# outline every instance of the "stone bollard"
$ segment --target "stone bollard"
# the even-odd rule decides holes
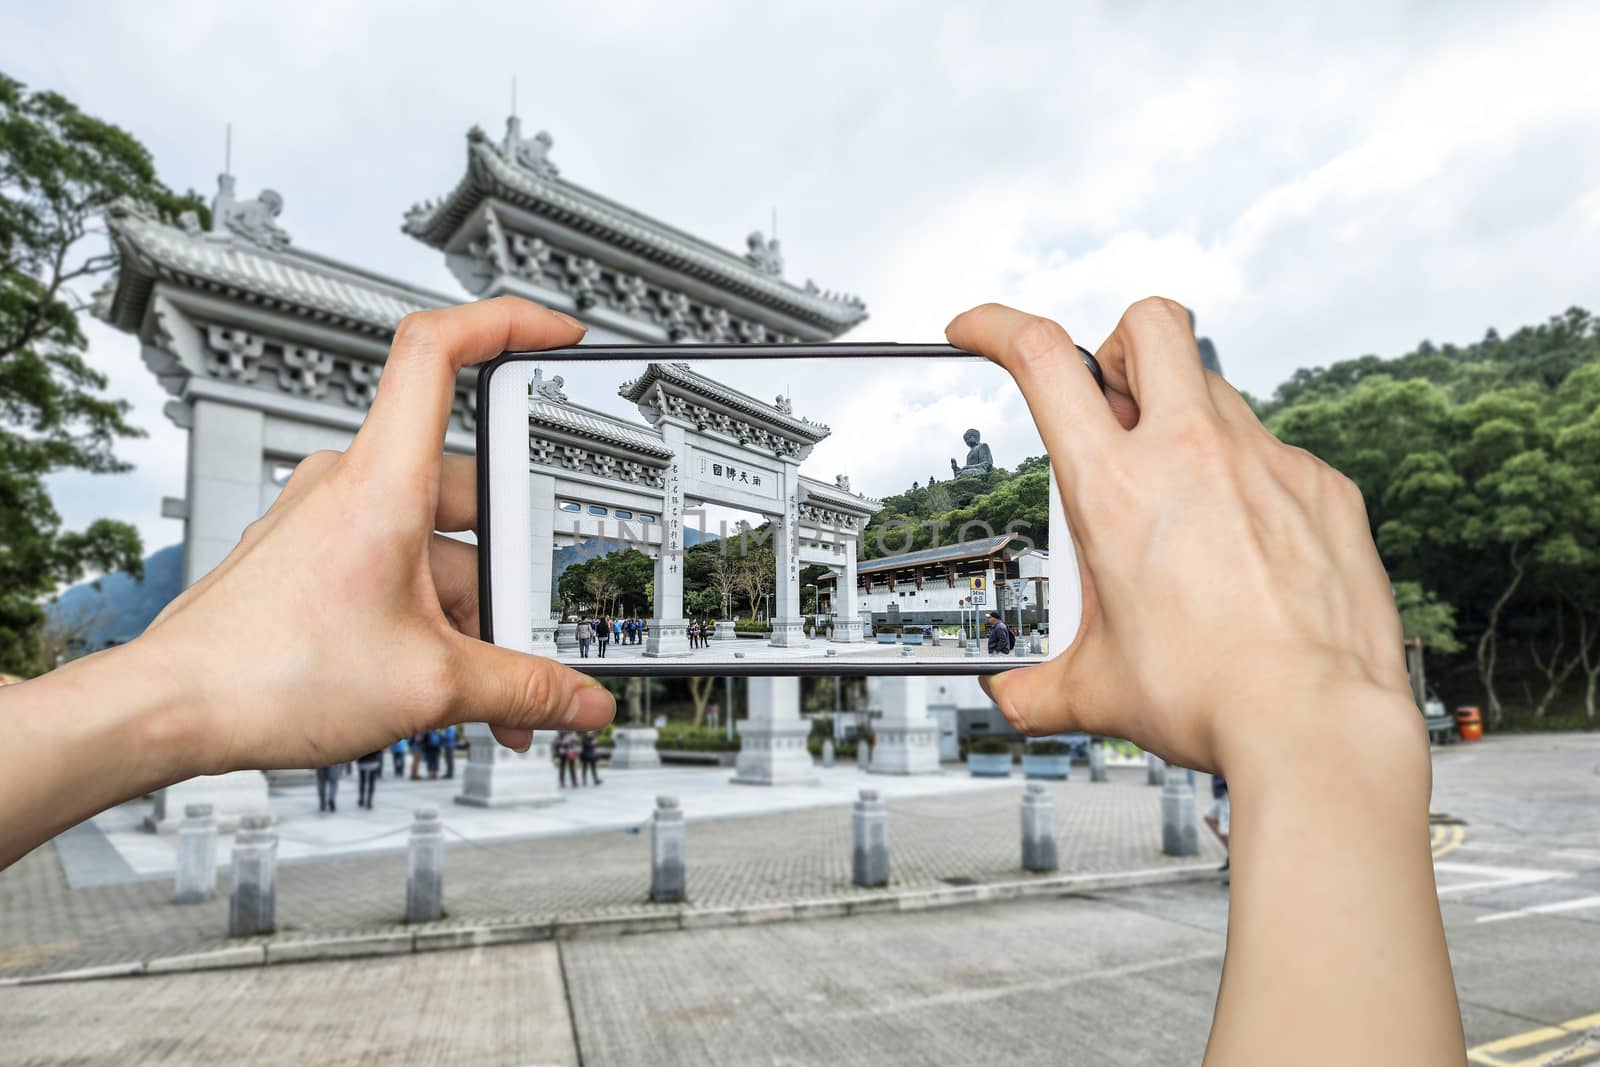
[[[275,872],[277,836],[271,829],[271,816],[263,814],[241,816],[232,854],[232,894],[230,900],[230,934],[234,936],[248,936],[273,932],[275,928]]]
[[[821,763],[824,768],[832,768],[835,764],[835,750],[831,738],[824,740],[821,751]]]
[[[656,903],[684,901],[686,894],[685,845],[685,823],[678,799],[670,796],[658,796],[652,823],[651,850],[651,900]]]
[[[1147,785],[1158,786],[1164,785],[1166,774],[1166,764],[1161,758],[1153,754],[1147,754]]]
[[[1043,652],[1042,638],[1038,632],[1034,632],[1030,637],[1029,642],[1029,653],[1035,655],[1041,655]]]
[[[857,735],[856,762],[859,770],[868,771],[870,764],[870,745],[864,737]]]
[[[852,824],[853,835],[852,864],[854,884],[864,887],[885,887],[889,880],[889,848],[887,811],[877,790],[862,789],[853,809]]]
[[[409,838],[406,901],[406,918],[408,922],[429,922],[439,920],[443,915],[442,898],[444,851],[443,830],[437,807],[415,809]]]
[[[1054,798],[1043,783],[1029,782],[1026,787],[1021,806],[1022,865],[1025,870],[1036,872],[1055,871],[1058,867]]]
[[[203,903],[215,897],[217,876],[217,827],[211,803],[186,804],[184,819],[178,828],[175,885],[175,904]]]
[[[1089,748],[1090,782],[1108,782],[1104,742],[1097,738],[1091,740]]]
[[[1195,795],[1187,775],[1180,768],[1169,767],[1166,772],[1161,800],[1163,853],[1175,856],[1191,856],[1199,854]]]

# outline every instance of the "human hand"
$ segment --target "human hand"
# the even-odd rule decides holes
[[[991,676],[985,684],[1010,721],[1026,735],[1077,730],[1127,738],[1179,765],[1209,770],[1233,765],[1232,750],[1252,749],[1273,755],[1316,742],[1331,713],[1424,744],[1421,719],[1388,697],[1407,694],[1401,630],[1388,581],[1371,538],[1360,490],[1346,478],[1302,449],[1283,445],[1262,426],[1244,399],[1218,375],[1202,369],[1187,312],[1179,304],[1152,298],[1131,306],[1097,354],[1107,383],[1104,395],[1084,369],[1068,332],[1056,323],[998,305],[982,305],[956,318],[946,330],[950,343],[985,355],[1004,366],[1019,383],[1049,453],[1077,550],[1084,595],[1082,622],[1070,647],[1044,664]]]
[[[581,324],[522,300],[502,298],[408,316],[398,327],[372,408],[347,453],[322,452],[303,459],[271,510],[246,530],[239,544],[217,568],[175,599],[134,643],[163,664],[180,693],[168,702],[182,719],[172,731],[192,753],[186,773],[217,773],[231,769],[322,766],[356,757],[421,730],[461,721],[486,721],[502,744],[525,749],[535,728],[597,729],[615,713],[611,695],[595,681],[560,664],[478,641],[477,548],[434,532],[476,529],[475,463],[472,457],[441,456],[458,371],[509,349],[536,349],[576,343],[584,333]]]

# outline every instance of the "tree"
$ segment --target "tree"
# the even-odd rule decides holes
[[[736,563],[737,586],[744,594],[750,607],[750,616],[752,620],[756,617],[757,609],[763,595],[772,591],[775,585],[776,573],[776,562],[773,550],[763,547],[755,550]]]
[[[126,196],[172,216],[184,210],[206,213],[193,192],[180,198],[158,180],[149,152],[125,130],[83,113],[58,93],[27,91],[24,85],[0,72],[0,669],[25,670],[36,665],[44,616],[39,599],[89,572],[122,569],[142,577],[142,546],[135,530],[127,524],[99,519],[80,532],[66,532],[43,484],[47,474],[69,468],[104,474],[129,469],[113,452],[115,441],[141,435],[127,420],[129,404],[104,395],[107,379],[86,361],[87,341],[77,317],[90,306],[82,288],[116,264],[114,251],[106,246],[98,220],[111,203]]]

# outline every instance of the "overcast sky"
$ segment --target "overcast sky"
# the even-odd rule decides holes
[[[1092,348],[1130,301],[1156,291],[1190,303],[1236,384],[1262,396],[1296,368],[1372,352],[1397,355],[1423,338],[1463,342],[1540,320],[1575,303],[1595,308],[1600,266],[1600,5],[1346,4],[1320,16],[1281,3],[1225,14],[1222,5],[892,5],[574,4],[240,4],[205,2],[11,5],[0,16],[0,68],[126,127],[151,148],[168,183],[213,192],[226,122],[234,123],[234,168],[245,196],[270,185],[286,197],[282,222],[299,245],[450,292],[460,291],[436,253],[398,232],[404,209],[448,190],[461,175],[469,126],[501,132],[515,74],[526,128],[550,130],[563,176],[735,250],[777,208],[789,277],[863,295],[872,313],[857,339],[935,340],[954,311],[994,298],[1053,315]],[[70,526],[105,514],[137,523],[151,549],[180,539],[179,523],[158,518],[160,497],[183,494],[183,438],[160,413],[164,399],[129,338],[95,325],[90,353],[151,435],[122,449],[139,469],[119,478],[56,477],[56,499]]]

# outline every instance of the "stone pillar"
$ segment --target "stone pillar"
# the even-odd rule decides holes
[[[1186,773],[1180,768],[1169,766],[1166,771],[1161,801],[1163,853],[1174,856],[1195,856],[1199,852],[1195,795]]]
[[[549,743],[553,733],[546,731],[535,732],[527,753],[519,753],[498,744],[486,723],[468,723],[465,728],[469,747],[468,758],[463,772],[461,790],[454,799],[457,804],[488,808],[521,805],[542,806],[560,803],[565,799],[558,794],[556,771],[551,762]]]
[[[799,560],[799,516],[798,512],[799,478],[798,464],[787,459],[783,464],[782,489],[782,511],[773,521],[773,545],[776,564],[775,590],[772,602],[770,646],[785,647],[805,644],[803,620],[800,609]]]
[[[614,770],[659,768],[661,763],[656,746],[659,736],[658,729],[648,726],[613,727],[613,749],[608,766]]]
[[[531,545],[529,598],[531,650],[534,654],[554,658],[557,654],[556,622],[550,609],[553,587],[553,563],[554,537],[558,516],[555,503],[555,477],[549,474],[529,472],[530,497],[529,532]],[[571,651],[576,651],[575,635]]]
[[[831,738],[826,738],[823,743],[821,754],[821,763],[824,768],[832,768],[835,764],[835,751],[833,742]]]
[[[1166,774],[1166,764],[1161,758],[1151,753],[1147,753],[1147,785],[1156,786],[1164,785]]]
[[[564,657],[577,658],[579,651],[579,645],[577,637],[577,623],[563,621],[557,622],[556,633],[556,644],[557,654]]]
[[[652,818],[651,845],[651,900],[658,903],[683,901],[686,895],[685,849],[685,822],[677,798],[669,796],[658,796],[656,809]]]
[[[745,724],[741,729],[741,747],[732,781],[739,784],[776,785],[815,784],[819,782],[806,745],[811,726],[799,715],[799,679],[794,677],[753,677],[748,680],[748,710]]]
[[[860,541],[856,538],[848,538],[844,544],[845,562],[836,581],[834,632],[830,640],[841,643],[858,643],[864,640],[863,625],[859,615],[859,596],[857,588],[857,556]]]
[[[690,655],[686,621],[683,614],[683,580],[684,524],[683,464],[686,453],[685,428],[679,423],[667,418],[659,424],[664,443],[674,453],[665,473],[662,513],[662,543],[655,557],[654,580],[654,617],[650,621],[643,655],[647,657],[677,657]]]
[[[1091,738],[1089,746],[1090,782],[1101,783],[1108,781],[1104,743],[1101,738]]]
[[[858,770],[865,772],[869,771],[870,765],[870,756],[871,748],[868,734],[858,734],[856,741],[857,745],[856,752],[856,761]]]
[[[219,775],[198,777],[174,784],[156,792],[153,810],[145,817],[144,826],[150,831],[167,832],[178,828],[182,813],[191,805],[210,805],[217,820],[219,831],[228,832],[236,828],[244,815],[266,813],[269,809],[268,778],[261,771],[236,771]]]
[[[887,811],[877,790],[862,789],[853,807],[852,818],[852,871],[854,884],[863,887],[883,887],[889,883],[889,843]]]
[[[922,677],[873,677],[868,679],[869,706],[877,706],[883,713],[877,721],[877,743],[872,752],[870,772],[886,774],[919,774],[939,772],[938,725],[927,713],[927,679]]]
[[[247,815],[242,818],[235,839],[232,857],[232,893],[230,901],[230,935],[235,936],[249,936],[274,932],[275,926],[275,868],[278,836],[270,829],[271,817],[267,815]]]
[[[215,897],[217,874],[217,829],[211,804],[189,804],[185,810],[185,817],[178,830],[175,883],[175,904],[203,903]]]
[[[1021,805],[1021,848],[1023,869],[1036,872],[1055,871],[1058,867],[1054,800],[1044,783],[1030,782],[1026,786]]]
[[[438,920],[443,915],[442,896],[444,853],[443,830],[437,807],[426,807],[415,810],[408,843],[408,866],[406,900],[406,918],[408,922],[429,922]]]

